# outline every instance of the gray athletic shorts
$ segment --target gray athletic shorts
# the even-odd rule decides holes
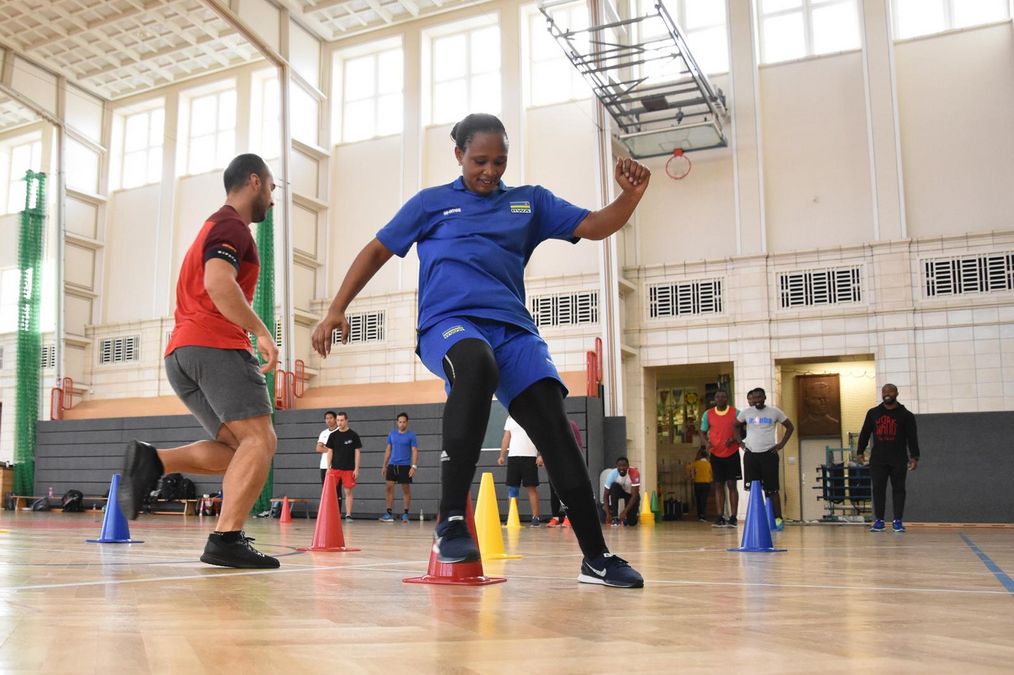
[[[216,439],[222,423],[272,414],[273,408],[268,393],[265,377],[259,370],[259,362],[250,352],[240,349],[223,349],[199,346],[185,346],[175,349],[165,360],[167,378],[177,395],[212,437]]]

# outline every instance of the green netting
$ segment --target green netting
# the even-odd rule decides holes
[[[45,174],[28,171],[25,177],[27,183],[25,205],[20,221],[19,252],[20,283],[18,301],[15,464],[14,491],[20,495],[34,495],[34,474],[36,427],[39,415],[41,356],[40,309],[45,211]]]
[[[253,309],[267,327],[272,331],[275,324],[274,313],[275,300],[274,287],[274,240],[273,209],[268,211],[265,221],[257,224],[256,240],[260,262],[260,269],[253,304]],[[260,513],[271,508],[270,500],[273,495],[273,462],[260,496],[252,507],[252,513]],[[267,379],[270,401],[275,402],[274,373],[267,373]],[[264,360],[258,351],[258,357],[263,364]],[[256,340],[253,345],[256,351]]]

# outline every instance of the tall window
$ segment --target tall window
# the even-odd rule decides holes
[[[0,158],[7,159],[4,163],[5,175],[3,182],[6,188],[5,213],[15,213],[23,210],[25,206],[26,190],[25,173],[29,170],[37,172],[41,170],[41,161],[42,147],[41,140],[34,139],[15,143],[9,146],[6,153],[0,153]]]
[[[664,5],[683,33],[692,54],[699,67],[706,74],[723,73],[729,71],[725,2],[711,0],[663,0]],[[674,79],[683,75],[674,72],[671,64],[650,64],[648,76],[664,79]],[[653,11],[654,0],[634,0],[638,12],[642,15]],[[656,35],[643,35],[641,39],[650,39],[660,37]]]
[[[121,115],[114,125],[115,144],[118,150],[112,180],[114,188],[127,189],[158,182],[161,178],[163,151],[164,121],[164,107],[160,106],[156,108]]]
[[[472,112],[499,113],[501,105],[500,52],[500,39],[499,28],[496,24],[473,27],[450,34],[434,35],[430,42],[431,82],[432,86],[430,122],[434,124],[444,124],[456,121]],[[490,17],[488,21],[494,21],[496,17]]]
[[[857,0],[761,0],[760,32],[761,60],[765,63],[773,63],[811,56],[855,49],[859,49],[861,45]]]
[[[281,114],[281,106],[279,84],[275,69],[254,74],[252,83],[251,128],[252,150],[266,160],[280,158],[281,134],[280,118]]]
[[[225,167],[235,154],[236,104],[236,89],[231,89],[205,94],[196,94],[186,99],[188,132],[186,172],[191,175]]]
[[[571,63],[548,31],[545,17],[532,5],[527,12],[529,64],[528,73],[528,104],[535,106],[544,105],[586,98],[591,95],[591,89],[579,72]],[[588,13],[586,4],[579,2],[574,4],[557,7],[552,10],[553,19],[561,29],[579,30],[588,27]]]
[[[400,45],[392,46],[388,45],[375,45],[367,54],[359,50],[340,57],[339,64],[342,98],[340,126],[340,142],[351,142],[401,133],[403,126],[403,51]]]
[[[20,288],[20,272],[18,268],[9,268],[0,272],[0,333],[8,333],[18,331],[18,303]]]
[[[1008,0],[893,0],[892,4],[894,19],[894,38],[903,39],[955,29],[1001,21],[1010,18],[1010,6]]]

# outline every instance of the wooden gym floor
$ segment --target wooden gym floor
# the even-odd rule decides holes
[[[648,582],[643,590],[620,590],[577,584],[579,552],[570,530],[525,529],[507,545],[525,558],[486,564],[486,573],[507,575],[506,584],[475,588],[405,585],[400,579],[425,572],[433,523],[386,524],[363,520],[346,525],[347,544],[363,548],[357,553],[297,553],[295,547],[309,545],[314,521],[251,521],[247,531],[266,552],[283,556],[281,570],[250,572],[216,569],[197,562],[211,520],[151,515],[132,523],[131,536],[146,543],[127,546],[84,543],[98,534],[101,514],[0,513],[0,671],[6,673],[425,673],[920,672],[1011,672],[1014,649],[1014,530],[911,527],[906,535],[870,534],[858,526],[789,527],[777,540],[787,554],[736,554],[724,549],[738,544],[738,534],[694,522],[605,531],[608,543],[642,572]]]

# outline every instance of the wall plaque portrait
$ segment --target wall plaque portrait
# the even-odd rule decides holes
[[[839,374],[823,374],[821,375],[801,375],[796,377],[797,387],[798,429],[800,438],[813,437],[841,437],[841,410],[839,380]]]

